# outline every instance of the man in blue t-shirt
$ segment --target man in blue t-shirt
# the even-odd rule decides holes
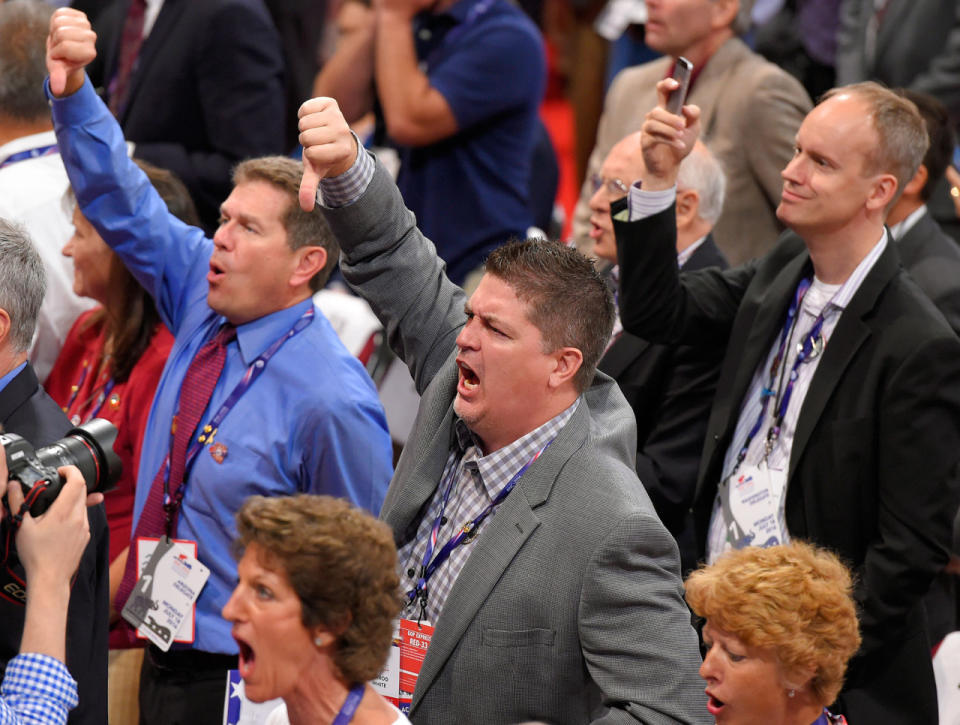
[[[336,97],[351,124],[377,106],[388,137],[398,147],[401,163],[398,184],[406,204],[416,215],[419,228],[435,243],[453,281],[460,285],[470,271],[478,267],[490,251],[511,237],[524,237],[533,220],[529,203],[532,154],[538,126],[538,111],[545,87],[546,63],[541,35],[531,20],[507,0],[441,0],[433,5],[420,0],[386,0],[375,10],[364,9],[358,2],[348,2],[341,14],[341,40],[335,55],[320,74],[316,93]],[[369,91],[376,76],[376,96]]]

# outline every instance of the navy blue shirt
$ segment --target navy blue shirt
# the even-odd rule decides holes
[[[538,113],[547,80],[545,52],[540,31],[522,11],[505,0],[461,0],[443,14],[424,13],[415,18],[414,33],[418,57],[433,87],[444,96],[456,119],[459,131],[448,139],[420,148],[401,147],[399,151],[402,164],[398,184],[407,206],[416,214],[418,226],[433,242],[447,265],[449,278],[459,285],[471,270],[481,264],[490,251],[512,237],[524,238],[533,221],[529,205],[531,163]]]

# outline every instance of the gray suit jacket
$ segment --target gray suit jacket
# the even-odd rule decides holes
[[[735,266],[768,251],[782,228],[775,216],[782,187],[781,172],[793,155],[794,137],[811,104],[807,93],[796,79],[752,51],[740,39],[731,39],[721,46],[702,69],[690,93],[688,102],[700,106],[704,140],[722,164],[728,181],[723,212],[713,231],[714,239],[731,264]],[[640,129],[646,113],[657,105],[655,84],[667,75],[672,59],[662,58],[623,71],[616,76],[608,92],[598,130],[596,143],[589,160],[586,179],[575,211],[573,231],[578,248],[585,253],[591,253],[593,243],[589,238],[589,200],[593,193],[589,175],[598,173],[610,149],[625,136]]]
[[[873,0],[844,0],[841,9],[836,65],[838,86],[872,78],[892,87],[907,87],[934,95],[946,105],[955,121],[960,118],[960,4],[953,0],[890,0],[876,35],[876,49],[872,63],[866,52],[867,26],[875,12]]]
[[[697,669],[700,661],[696,636],[682,598],[676,546],[660,522],[632,468],[635,451],[634,415],[611,378],[599,374],[568,424],[483,527],[443,609],[414,694],[411,717],[415,723],[513,723],[534,719],[557,723],[710,722]],[[345,278],[368,300],[384,324],[393,349],[408,365],[422,398],[415,425],[401,457],[380,517],[393,527],[398,545],[411,537],[438,484],[450,446],[457,375],[455,338],[465,321],[463,291],[448,281],[432,244],[421,235],[388,175],[379,167],[369,188],[355,205],[324,211],[344,253],[341,262]]]

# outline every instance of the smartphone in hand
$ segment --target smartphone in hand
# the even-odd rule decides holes
[[[681,56],[677,58],[672,76],[678,81],[680,85],[676,90],[672,92],[667,102],[667,110],[675,115],[679,115],[685,102],[688,91],[693,68],[693,64],[687,59]]]

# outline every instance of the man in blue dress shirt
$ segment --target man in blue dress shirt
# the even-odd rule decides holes
[[[151,645],[145,658],[141,686],[141,723],[220,722],[227,671],[235,667],[237,647],[220,613],[237,579],[231,543],[235,535],[234,513],[248,496],[322,493],[345,497],[377,514],[391,475],[391,444],[374,387],[361,366],[342,346],[326,319],[314,309],[310,295],[325,282],[339,251],[326,225],[297,206],[300,166],[275,156],[242,163],[234,172],[234,189],[221,206],[221,222],[213,239],[172,217],[145,177],[127,157],[121,130],[84,75],[84,66],[95,56],[94,35],[84,14],[64,7],[52,17],[48,56],[54,123],[65,165],[85,216],[152,295],[175,340],[150,413],[138,475],[133,542],[146,532],[148,520],[163,518],[158,490],[176,461],[175,430],[181,403],[196,394],[192,369],[189,386],[183,383],[197,354],[229,322],[237,333],[226,345],[226,359],[193,436],[182,479],[182,503],[174,516],[173,535],[197,543],[198,558],[211,572],[197,602],[195,636],[190,646],[176,645],[166,654]],[[126,592],[122,583],[115,607],[121,609]],[[133,561],[128,561],[125,582],[132,580]],[[163,490],[175,492],[178,481],[170,481]]]

